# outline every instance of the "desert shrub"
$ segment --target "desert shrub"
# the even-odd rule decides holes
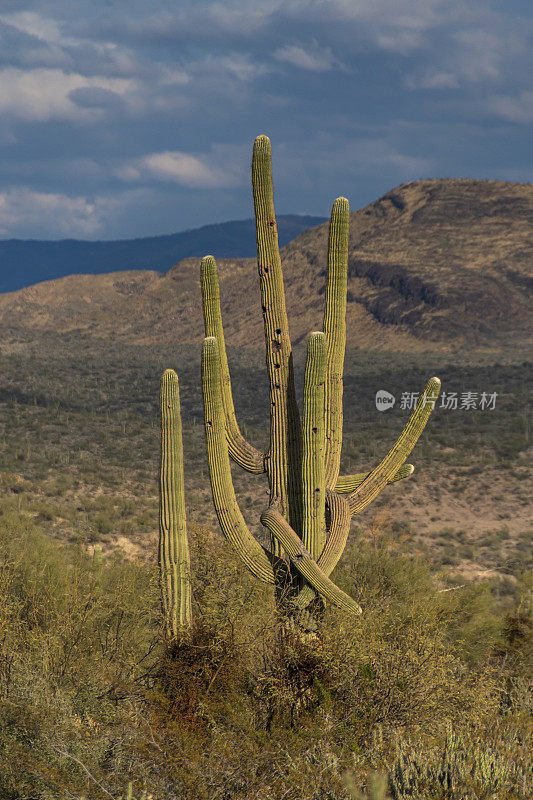
[[[505,741],[500,740],[497,745],[491,745],[487,741],[481,742],[471,728],[462,735],[448,721],[444,741],[435,747],[422,747],[399,738],[396,745],[396,754],[390,770],[390,784],[394,800],[407,800],[411,798],[427,798],[433,800],[481,800],[496,797],[500,800],[516,800],[530,798],[533,787],[531,782],[532,772],[531,753],[524,749],[523,743],[515,733]]]
[[[2,633],[0,652],[0,796],[8,798],[43,798],[63,796],[69,786],[85,786],[87,775],[78,762],[96,771],[116,733],[116,709],[109,694],[110,688],[134,681],[143,661],[150,657],[159,631],[157,607],[150,572],[130,564],[115,562],[96,570],[89,558],[78,550],[59,547],[34,528],[29,518],[11,513],[0,517],[0,550],[2,557],[0,588],[0,629]]]
[[[533,673],[533,573],[529,571],[520,575],[514,591],[513,606],[508,609],[503,621],[503,639],[496,651],[502,659],[512,664],[512,671],[516,676],[530,678]]]
[[[449,598],[459,593],[439,593],[427,566],[402,552],[403,529],[366,543],[361,531],[336,575],[344,588],[363,602],[364,616],[350,620],[328,607],[314,634],[304,637],[279,624],[271,592],[248,575],[225,543],[204,529],[190,526],[194,597],[194,625],[189,634],[167,649],[161,637],[156,564],[142,566],[107,557],[101,566],[78,548],[57,545],[39,532],[29,516],[8,508],[0,518],[0,632],[0,796],[10,800],[123,797],[131,780],[133,798],[151,794],[154,800],[280,798],[299,800],[347,800],[349,793],[342,776],[351,769],[358,791],[369,793],[368,770],[393,772],[395,732],[436,765],[443,746],[442,722],[446,716],[463,737],[465,720],[477,728],[480,750],[497,751],[503,741],[525,735],[530,697],[525,679],[491,673],[491,661],[499,670],[506,657],[467,644],[480,634],[491,594],[474,595],[464,606]],[[378,727],[391,731],[382,743],[371,743]]]
[[[441,608],[441,616],[446,629],[446,638],[453,652],[470,665],[474,666],[488,662],[496,647],[502,642],[504,636],[502,615],[498,610],[494,592],[497,584],[493,581],[485,581],[477,584],[460,584],[460,589],[439,593],[439,600]]]

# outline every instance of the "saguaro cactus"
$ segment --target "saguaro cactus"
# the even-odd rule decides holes
[[[160,395],[161,419],[161,437],[159,539],[159,566],[161,597],[167,638],[171,640],[176,638],[180,632],[190,627],[192,619],[191,612],[191,600],[190,567],[185,508],[182,433],[178,377],[174,371],[169,369],[162,375]]]
[[[351,517],[368,506],[386,484],[409,477],[415,468],[405,462],[426,425],[440,388],[439,378],[431,378],[399,439],[380,463],[367,473],[339,476],[343,418],[342,407],[348,248],[349,204],[344,197],[334,200],[329,227],[328,268],[323,330],[311,334],[307,346],[302,421],[296,399],[293,363],[274,210],[270,142],[267,136],[259,136],[253,145],[252,180],[256,225],[257,251],[270,397],[270,446],[263,454],[243,438],[235,414],[221,315],[216,260],[209,254],[201,262],[201,281],[205,330],[202,358],[202,375],[207,453],[214,505],[223,534],[256,578],[279,587],[288,583],[291,588],[289,604],[293,612],[305,610],[318,594],[353,615],[361,612],[360,607],[328,578],[346,545]],[[271,502],[259,518],[270,534],[270,551],[262,547],[249,531],[236,500],[230,469],[230,457],[247,472],[267,474]]]

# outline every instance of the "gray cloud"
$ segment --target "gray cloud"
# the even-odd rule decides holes
[[[302,69],[319,72],[330,70],[341,65],[333,54],[331,47],[320,47],[316,41],[308,45],[288,44],[276,49],[273,54],[275,59],[282,62],[286,62]]]
[[[3,0],[0,12],[0,171],[2,178],[0,236],[63,236],[68,225],[73,236],[106,237],[161,233],[252,214],[249,181],[250,148],[255,134],[268,133],[273,140],[278,211],[325,214],[335,196],[346,193],[354,208],[372,200],[397,183],[421,177],[448,175],[483,177],[528,174],[528,127],[533,120],[531,85],[532,20],[528,4],[518,0],[323,0],[197,0],[109,3],[104,0],[78,0],[74,15],[71,0]]]
[[[153,179],[173,182],[186,187],[203,189],[222,188],[232,187],[243,183],[243,171],[238,164],[228,163],[227,153],[223,168],[216,165],[218,159],[212,155],[199,155],[177,151],[153,152],[121,165],[115,171],[116,176],[126,182],[140,182]]]
[[[106,199],[102,198],[89,199],[82,196],[69,196],[58,193],[36,191],[28,187],[14,186],[4,192],[0,192],[0,235],[23,236],[28,225],[35,231],[34,236],[46,237],[52,226],[56,236],[69,237],[92,238],[101,234],[104,229],[104,219],[119,202],[119,198]]]
[[[69,93],[68,98],[74,102],[80,108],[110,108],[115,109],[120,102],[121,98],[118,93],[108,89],[97,87],[84,87],[71,90]]]
[[[528,123],[533,122],[533,91],[524,91],[518,96],[497,96],[492,99],[490,106],[494,113],[512,122],[523,123]]]

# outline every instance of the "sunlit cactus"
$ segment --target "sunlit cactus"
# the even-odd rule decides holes
[[[414,466],[405,463],[424,428],[441,387],[439,378],[431,378],[406,426],[394,446],[375,468],[353,475],[340,475],[343,416],[342,408],[348,251],[349,205],[345,197],[336,198],[331,211],[328,245],[328,273],[322,331],[310,333],[307,350],[301,417],[296,397],[293,362],[274,209],[270,141],[264,134],[255,139],[252,162],[252,177],[257,243],[257,257],[265,338],[270,407],[270,443],[264,454],[245,440],[236,419],[221,316],[219,286],[215,259],[210,254],[201,261],[201,283],[205,332],[202,356],[202,382],[208,464],[214,504],[222,533],[252,573],[259,579],[275,586],[285,612],[306,626],[312,616],[309,611],[327,599],[348,614],[361,614],[361,607],[329,579],[346,545],[351,518],[369,505],[386,485],[411,476]],[[270,534],[270,549],[264,548],[249,531],[236,499],[230,467],[230,457],[246,471],[267,476],[270,500],[260,519]]]
[[[160,392],[161,424],[160,501],[159,526],[159,567],[162,607],[165,620],[166,636],[171,640],[190,627],[192,619],[190,573],[190,565],[185,512],[182,433],[178,377],[174,371],[169,369],[162,375]]]

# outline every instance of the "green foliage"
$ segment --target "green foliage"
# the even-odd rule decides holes
[[[458,734],[452,723],[447,723],[444,744],[431,748],[423,748],[401,739],[397,741],[395,758],[390,771],[390,780],[393,796],[397,800],[431,798],[435,800],[482,800],[486,798],[497,798],[507,800],[530,797],[533,790],[531,760],[526,764],[528,754],[516,733],[513,737],[492,747],[480,742],[471,730],[465,735]]]
[[[447,720],[444,730],[438,732],[433,743],[409,740],[397,733],[395,737],[395,751],[392,760],[383,759],[387,771],[371,773],[367,781],[367,793],[363,794],[359,790],[352,771],[347,773],[344,780],[350,796],[354,800],[458,800],[525,800],[531,796],[532,789],[533,766],[530,753],[516,730],[506,731],[507,738],[489,742],[487,731],[485,739],[470,725],[463,725],[460,732]],[[378,737],[383,744],[383,733],[380,728]]]
[[[26,514],[0,516],[0,550],[3,555],[0,586],[0,796],[10,800],[55,800],[60,797],[123,798],[130,780],[134,799],[172,800],[186,796],[207,800],[226,796],[238,800],[254,797],[348,800],[343,776],[349,771],[358,793],[379,792],[369,784],[368,770],[394,774],[396,734],[401,735],[410,759],[438,767],[445,740],[441,737],[442,717],[448,717],[468,745],[468,725],[474,728],[480,752],[507,754],[521,765],[527,752],[531,693],[525,676],[509,674],[505,665],[510,662],[501,649],[506,643],[505,633],[494,651],[468,651],[468,662],[462,657],[463,626],[481,625],[485,607],[473,605],[468,618],[449,605],[448,594],[439,593],[426,565],[398,551],[396,543],[379,536],[377,547],[355,542],[343,567],[337,570],[339,583],[354,596],[363,590],[368,600],[365,614],[349,625],[332,607],[310,639],[276,629],[274,599],[208,530],[193,527],[191,556],[196,616],[190,635],[166,649],[162,637],[156,569],[128,564],[115,557],[89,557],[75,547],[60,546],[40,534]],[[379,742],[373,733],[379,728],[386,732]],[[513,640],[516,656],[523,640]],[[504,629],[506,609],[498,621]]]
[[[55,798],[68,792],[68,787],[85,785],[79,776],[85,773],[79,762],[92,774],[114,740],[113,728],[119,718],[109,696],[110,684],[116,688],[137,678],[141,664],[152,659],[160,622],[155,601],[154,578],[148,570],[115,560],[100,565],[75,548],[59,547],[37,531],[27,517],[13,514],[0,517],[0,551],[2,555],[0,586],[0,628],[2,639],[0,656],[0,796],[8,798]]]
[[[387,800],[388,796],[388,777],[386,773],[375,773],[370,776],[368,782],[367,793],[363,794],[358,790],[352,777],[349,773],[344,776],[345,784],[350,796],[354,800]]]

